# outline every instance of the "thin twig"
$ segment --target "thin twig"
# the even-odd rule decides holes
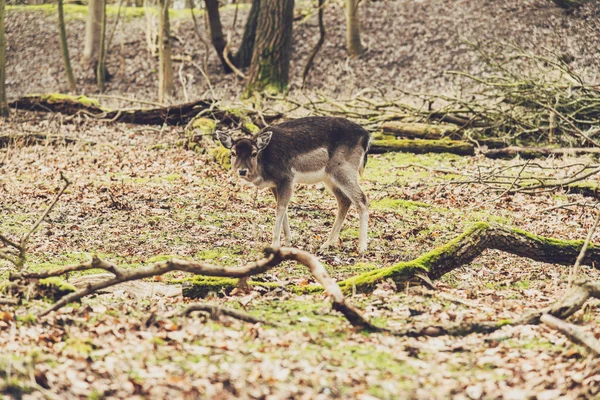
[[[570,270],[568,282],[568,287],[571,287],[574,279],[577,279],[581,262],[584,258],[592,238],[597,228],[600,221],[600,211],[596,210],[596,218],[592,226],[589,231],[581,250],[576,260],[574,267]]]

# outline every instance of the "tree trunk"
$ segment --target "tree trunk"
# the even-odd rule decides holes
[[[0,0],[0,117],[6,117],[8,114],[8,107],[6,94],[5,81],[6,76],[5,41],[5,25],[4,21],[5,17],[5,0]]]
[[[208,16],[211,34],[211,40],[217,54],[226,73],[232,72],[224,57],[224,53],[226,45],[222,29],[219,10],[219,0],[205,0],[206,11]]]
[[[98,90],[102,93],[104,89],[106,77],[106,69],[105,67],[106,63],[105,58],[106,60],[106,0],[95,0],[101,2],[103,10],[101,14],[101,18],[100,41],[98,51],[97,61],[96,66],[96,75]]]
[[[164,102],[165,97],[172,95],[174,91],[173,72],[171,54],[170,34],[169,11],[169,6],[170,0],[159,0],[160,18],[159,41],[159,92],[158,94],[159,102]]]
[[[251,64],[249,80],[245,92],[246,97],[255,91],[266,91],[276,93],[282,92],[288,87],[289,65],[291,49],[293,16],[294,0],[261,0],[256,37]]]
[[[246,68],[250,66],[253,52],[260,8],[260,0],[253,0],[249,15],[246,23],[241,45],[235,55],[233,56],[232,61],[237,68]]]
[[[69,86],[69,91],[74,92],[76,88],[72,69],[70,61],[66,32],[64,18],[63,4],[63,0],[58,0],[58,10],[59,26],[61,47]]]
[[[360,38],[359,2],[360,0],[346,0],[346,12],[347,46],[348,53],[350,57],[356,57],[362,54],[364,50]]]
[[[86,30],[84,48],[82,62],[91,66],[92,68],[96,66],[97,62],[100,43],[100,38],[102,26],[102,22],[104,13],[104,0],[89,0],[88,7],[88,14],[86,22]]]

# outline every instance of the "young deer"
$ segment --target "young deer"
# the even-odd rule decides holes
[[[323,117],[304,117],[267,128],[250,138],[244,138],[234,141],[229,134],[217,130],[217,137],[225,148],[231,149],[232,167],[241,179],[257,187],[270,187],[277,201],[275,226],[273,232],[272,247],[279,246],[282,226],[283,226],[286,247],[291,244],[291,236],[287,213],[287,207],[293,192],[293,188],[296,183],[304,183],[311,184],[321,182],[335,195],[338,203],[338,212],[330,236],[321,247],[321,251],[338,244],[341,227],[351,203],[357,207],[360,219],[359,252],[367,250],[368,208],[367,199],[359,185],[359,176],[366,164],[370,135],[367,131],[358,125],[343,118]]]

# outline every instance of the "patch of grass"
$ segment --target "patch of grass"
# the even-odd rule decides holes
[[[379,200],[374,201],[370,204],[370,208],[376,210],[393,210],[401,208],[404,209],[410,209],[427,208],[431,207],[430,205],[425,203],[413,201],[398,199],[384,198]]]

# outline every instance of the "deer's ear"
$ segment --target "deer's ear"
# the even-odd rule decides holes
[[[269,143],[271,139],[273,132],[271,131],[267,131],[259,134],[257,138],[257,144],[258,150],[261,150],[265,148]]]
[[[221,143],[225,148],[230,149],[232,148],[232,140],[231,135],[227,133],[219,130],[216,131],[216,136]]]

